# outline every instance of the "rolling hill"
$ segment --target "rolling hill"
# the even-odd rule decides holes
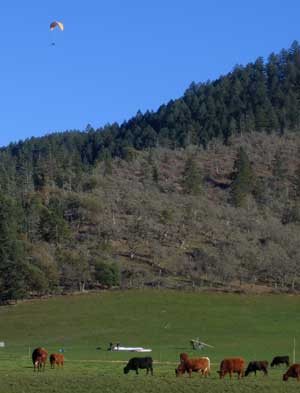
[[[97,130],[89,126],[82,132],[74,130],[12,144],[0,150],[0,276],[0,296],[2,302],[25,297],[80,290],[116,287],[126,288],[137,287],[204,288],[241,291],[299,291],[300,157],[300,106],[300,47],[295,41],[289,49],[271,55],[266,62],[261,58],[245,66],[237,66],[229,73],[212,82],[191,84],[182,97],[161,106],[157,112],[138,113],[135,117],[120,125],[113,124]]]

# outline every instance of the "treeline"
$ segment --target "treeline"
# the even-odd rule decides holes
[[[0,184],[3,190],[13,193],[21,189],[29,190],[41,188],[46,184],[54,184],[60,188],[76,189],[76,179],[86,170],[101,160],[106,160],[116,156],[129,160],[133,153],[132,149],[139,150],[157,147],[177,148],[186,147],[191,144],[206,147],[209,141],[215,138],[221,138],[226,144],[232,135],[256,132],[277,132],[281,134],[289,130],[298,130],[300,121],[300,48],[296,40],[289,50],[283,50],[278,54],[271,54],[266,62],[261,58],[245,66],[236,66],[232,72],[213,82],[201,83],[192,83],[182,98],[170,102],[160,107],[157,112],[138,112],[136,116],[120,125],[114,124],[95,130],[89,125],[84,132],[74,131],[48,135],[42,138],[35,138],[11,145],[1,150]]]

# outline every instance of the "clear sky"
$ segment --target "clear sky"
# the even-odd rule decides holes
[[[199,82],[215,79],[231,70],[235,64],[246,64],[261,56],[266,59],[271,52],[278,52],[283,48],[288,48],[294,39],[300,41],[300,0],[294,0],[208,0],[14,0],[1,0],[0,8],[1,20],[0,29],[1,45],[0,78],[0,146],[34,136],[41,136],[48,133],[73,129],[85,130],[87,123],[96,128],[115,121],[121,122],[136,114],[138,110],[155,110],[162,104],[181,96],[192,81]],[[49,24],[55,20],[64,22],[65,32],[56,30],[50,33]]]

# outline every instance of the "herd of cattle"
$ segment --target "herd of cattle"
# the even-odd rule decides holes
[[[233,373],[237,373],[238,379],[242,377],[247,376],[252,372],[256,374],[257,371],[262,371],[264,375],[268,375],[268,368],[269,362],[265,360],[261,361],[250,361],[245,371],[245,359],[238,357],[234,358],[226,358],[221,361],[219,371],[217,371],[221,379],[225,377],[228,373],[231,379]],[[207,357],[191,358],[185,353],[180,353],[180,363],[175,370],[176,377],[187,373],[191,378],[192,372],[196,372],[206,377],[210,375],[211,369],[210,359]],[[138,369],[146,369],[146,373],[153,375],[153,361],[151,357],[135,357],[130,359],[124,369],[124,374],[128,374],[131,369],[138,374]],[[287,381],[289,377],[296,378],[299,382],[300,378],[300,364],[292,364],[290,367],[289,356],[275,356],[271,363],[271,367],[277,366],[283,364],[290,368],[283,374],[283,380]],[[48,356],[48,351],[44,348],[36,348],[32,354],[32,359],[34,371],[44,371]],[[62,367],[64,363],[64,355],[59,353],[53,353],[49,357],[51,368],[54,368],[55,366]]]
[[[236,357],[238,358],[226,358],[221,361],[218,373],[220,378],[224,378],[227,373],[231,378],[233,373],[236,373],[239,378],[246,376],[253,372],[262,371],[264,375],[268,375],[268,368],[269,362],[265,360],[261,361],[250,361],[245,371],[245,360],[242,358]],[[185,353],[180,353],[180,363],[175,370],[176,376],[186,373],[191,377],[192,372],[198,372],[205,376],[210,375],[210,360],[208,357],[196,358],[191,358]],[[271,363],[271,367],[277,366],[284,363],[289,368],[283,375],[283,380],[287,381],[289,377],[297,378],[298,382],[300,377],[300,364],[294,364],[290,365],[288,356],[275,356]]]

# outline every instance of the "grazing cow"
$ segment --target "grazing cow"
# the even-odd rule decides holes
[[[248,376],[249,373],[254,372],[256,376],[256,371],[263,371],[264,375],[268,375],[268,370],[267,372],[268,364],[269,364],[268,361],[250,361],[245,372],[245,376]]]
[[[300,379],[300,364],[293,364],[293,366],[292,364],[284,375],[283,373],[283,381],[287,381],[289,377],[296,378],[297,378],[298,382]]]
[[[274,357],[271,363],[271,367],[280,365],[281,364],[286,364],[287,368],[288,367],[290,363],[289,362],[289,356],[278,356]]]
[[[32,360],[34,368],[34,371],[36,371],[36,369],[39,371],[45,370],[46,360],[47,362],[48,353],[46,349],[44,348],[39,347],[34,350],[32,354]]]
[[[64,364],[64,355],[59,353],[54,353],[50,355],[50,360],[51,368],[55,368],[55,365],[59,366],[63,366]]]
[[[192,373],[193,372],[198,372],[205,376],[206,378],[210,373],[210,360],[208,357],[194,358],[189,358],[187,354],[185,353],[181,353],[180,356],[180,363],[179,365],[175,370],[176,377],[177,376],[183,375],[186,371],[189,375],[190,378]]]
[[[147,376],[150,370],[152,377],[153,375],[153,361],[151,357],[145,357],[141,358],[135,357],[129,360],[127,364],[124,368],[124,374],[128,374],[130,370],[135,370],[137,375],[138,375],[138,369],[146,369],[147,371]]]
[[[220,371],[218,371],[219,375],[220,375],[220,379],[225,377],[226,374],[229,373],[231,379],[233,373],[237,373],[238,375],[238,379],[244,376],[244,372],[245,360],[242,358],[225,358],[227,359],[223,359],[220,365]]]

